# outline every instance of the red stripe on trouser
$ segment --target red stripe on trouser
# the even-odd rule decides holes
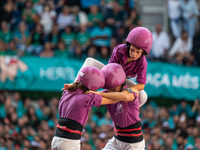
[[[143,133],[142,132],[138,134],[131,133],[131,134],[118,133],[119,131],[123,132],[121,131],[127,132],[134,131],[135,130],[139,130],[139,128],[135,129],[128,129],[116,130],[115,126],[114,129],[114,134],[117,136],[123,136],[134,137],[138,137],[142,135]],[[140,128],[141,128],[141,127],[140,126]],[[125,130],[126,130],[127,131],[125,131]]]
[[[114,130],[118,132],[129,132],[137,130],[141,130],[141,127],[133,129],[121,129],[117,130],[114,126]]]
[[[82,132],[78,130],[74,130],[68,129],[68,128],[64,126],[60,126],[58,123],[56,127],[62,130],[72,133],[74,133],[82,135]]]

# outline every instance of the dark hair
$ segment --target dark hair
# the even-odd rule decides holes
[[[121,92],[122,90],[126,84],[126,80],[122,85],[121,83]]]
[[[126,47],[127,45],[128,50],[130,50],[130,45],[132,45],[128,42],[126,42]],[[148,53],[143,49],[142,48],[143,52],[142,55],[147,55]],[[136,47],[137,47],[137,46],[136,45]],[[129,55],[129,54],[128,53],[128,55]]]
[[[68,90],[70,91],[74,91],[78,88],[82,89],[84,92],[88,91],[89,89],[83,85],[80,81],[76,80]]]

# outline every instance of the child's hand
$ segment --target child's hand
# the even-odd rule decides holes
[[[68,90],[71,86],[71,84],[65,84],[63,89],[60,90]]]
[[[130,88],[133,93],[134,91],[137,95],[138,97],[139,95],[139,91],[138,90],[134,88]]]
[[[88,91],[86,91],[85,94],[94,93],[95,94],[99,94],[99,92],[90,90]]]

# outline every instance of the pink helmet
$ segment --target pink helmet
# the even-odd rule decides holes
[[[153,39],[152,34],[147,28],[141,27],[137,27],[133,29],[129,32],[129,33],[126,39],[126,43],[127,42],[142,49],[146,51],[146,53],[149,53],[151,49],[153,43]]]
[[[101,69],[101,70],[105,78],[105,84],[103,88],[105,89],[109,89],[114,88],[118,86],[123,84],[125,82],[126,76],[126,75],[123,68],[122,67],[122,66],[116,63],[110,63],[106,65]]]
[[[91,90],[95,90],[95,92],[98,88],[99,89],[103,87],[105,83],[105,79],[104,76],[101,71],[97,68],[92,66],[87,66],[89,67],[85,67],[80,70],[82,71],[80,71],[77,79],[85,86],[89,89]]]

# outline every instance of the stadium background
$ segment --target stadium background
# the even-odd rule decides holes
[[[195,30],[195,35],[191,37],[193,39],[191,51],[179,61],[179,55],[169,56],[169,53],[173,46],[176,40],[170,27],[170,22],[167,5],[168,1],[160,0],[136,0],[116,1],[108,0],[102,1],[76,0],[72,1],[58,0],[0,0],[0,19],[1,23],[0,38],[0,72],[1,76],[0,89],[0,150],[16,149],[49,149],[58,117],[58,113],[57,107],[59,99],[62,93],[61,89],[65,83],[72,83],[75,77],[86,57],[92,57],[101,61],[105,64],[107,63],[113,48],[118,44],[124,43],[127,33],[134,27],[139,26],[143,26],[148,28],[155,33],[155,29],[159,24],[169,41],[165,55],[154,58],[147,56],[148,63],[147,82],[145,89],[149,98],[147,102],[140,110],[140,114],[147,150],[175,149],[200,149],[200,106],[198,97],[200,97],[199,79],[200,75],[199,67],[200,31],[200,27],[199,16],[197,17],[198,21],[193,27]],[[98,108],[92,108],[81,139],[82,143],[81,150],[100,150],[113,135],[113,125],[105,106]],[[103,41],[95,41],[103,37],[96,37],[101,33],[96,33],[100,25],[105,25],[104,28],[108,38]],[[195,2],[199,9],[200,4],[199,0],[190,0]],[[93,14],[89,6],[96,4],[97,6],[92,7],[94,12],[99,11]],[[114,16],[113,11],[119,13],[118,17]],[[112,22],[109,18],[114,18],[114,25]],[[166,38],[162,44],[167,42]]]

